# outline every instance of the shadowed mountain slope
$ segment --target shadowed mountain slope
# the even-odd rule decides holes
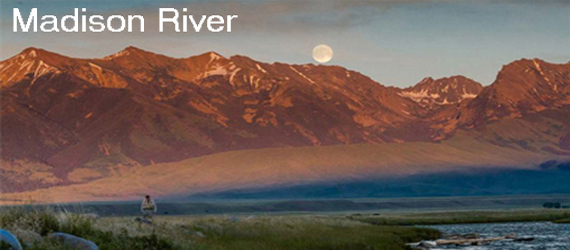
[[[542,161],[567,157],[570,153],[569,105],[570,101],[570,64],[552,64],[537,59],[516,61],[503,67],[494,83],[486,87],[463,76],[436,79],[426,78],[415,86],[404,89],[384,86],[357,72],[337,66],[273,64],[259,62],[244,56],[224,57],[214,52],[183,58],[173,58],[131,47],[102,59],[78,59],[35,48],[28,48],[19,54],[0,63],[2,159],[0,181],[2,190],[19,191],[78,183],[90,185],[100,179],[119,178],[135,171],[157,166],[164,171],[183,174],[185,163],[209,155],[221,159],[219,171],[250,173],[222,156],[228,151],[257,152],[247,157],[263,159],[270,151],[303,153],[290,147],[301,147],[305,152],[319,146],[350,145],[337,150],[325,150],[320,159],[307,156],[293,159],[294,164],[278,171],[277,162],[250,162],[250,166],[258,166],[271,173],[262,184],[282,183],[269,176],[285,176],[283,171],[291,174],[291,180],[301,177],[304,169],[319,168],[321,172],[305,181],[314,181],[320,178],[341,178],[361,167],[359,174],[408,174],[402,170],[421,165],[423,169],[440,170],[440,165],[451,166],[481,165],[501,167],[538,164]],[[377,163],[385,158],[364,157],[341,166],[337,157],[353,144],[393,153],[384,157],[395,163],[389,166]],[[216,185],[205,183],[202,188],[226,188],[233,184],[242,186],[248,183],[217,180]],[[193,169],[215,175],[214,167],[201,165]],[[446,147],[451,142],[463,150],[457,151]],[[348,158],[359,158],[358,153],[349,150]],[[177,191],[165,186],[164,193]],[[246,182],[260,182],[243,177]],[[481,155],[495,155],[487,158]]]

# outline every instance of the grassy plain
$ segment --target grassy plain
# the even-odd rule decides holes
[[[392,250],[407,249],[404,243],[427,239],[433,239],[439,237],[439,232],[431,229],[395,226],[378,226],[363,222],[353,220],[345,216],[294,215],[230,216],[165,216],[153,218],[154,225],[141,224],[134,221],[134,217],[105,217],[97,219],[76,214],[56,213],[50,210],[41,209],[37,210],[12,209],[4,211],[0,214],[0,227],[14,231],[18,229],[30,230],[44,236],[52,232],[66,232],[93,241],[103,250],[188,250],[192,249],[209,250],[240,250],[253,249],[260,250],[317,249]],[[25,248],[30,250],[67,249],[58,243],[47,241]]]
[[[524,222],[543,221],[561,222],[570,220],[570,209],[536,209],[513,209],[491,210],[461,211],[421,212],[391,213],[373,215],[367,214],[353,214],[348,217],[354,220],[369,223],[375,225],[398,225],[402,226],[411,225],[465,224],[478,223]]]

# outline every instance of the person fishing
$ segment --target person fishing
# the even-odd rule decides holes
[[[143,213],[143,217],[146,218],[152,218],[153,214],[154,214],[157,212],[157,208],[156,204],[152,198],[148,195],[146,195],[142,202],[141,207],[141,212]]]

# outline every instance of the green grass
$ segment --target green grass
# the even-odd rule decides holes
[[[358,221],[374,224],[372,225],[427,225],[450,224],[490,223],[513,222],[554,221],[552,222],[566,221],[570,220],[570,210],[540,209],[528,209],[524,210],[507,210],[485,211],[442,212],[420,213],[394,214],[385,214],[376,216],[370,215],[352,215],[348,217]]]
[[[20,209],[0,210],[0,227],[8,230],[23,229],[34,231],[44,236],[52,232],[66,232],[93,241],[103,250],[222,250],[294,250],[314,249],[331,250],[337,249],[396,250],[406,250],[405,243],[428,239],[434,239],[440,236],[439,232],[433,229],[393,226],[377,226],[357,221],[341,216],[291,215],[284,216],[228,217],[224,216],[174,217],[158,217],[154,219],[155,226],[140,225],[131,217],[109,217],[96,220],[77,214],[58,213],[47,209]],[[56,242],[47,241],[43,244],[25,248],[29,250],[67,249]]]
[[[312,216],[287,216],[283,217],[269,217],[255,219],[251,221],[235,223],[231,222],[225,222],[218,224],[214,223],[215,227],[200,223],[193,226],[194,230],[202,232],[207,236],[199,241],[201,245],[209,247],[205,249],[230,249],[235,250],[258,249],[262,250],[309,249],[352,249],[356,250],[363,249],[404,249],[404,243],[426,239],[438,238],[439,232],[432,230],[424,230],[419,228],[388,226],[376,226],[335,218],[316,218]]]
[[[29,230],[33,231],[39,234],[44,236],[51,232],[59,231],[61,226],[55,214],[51,210],[43,208],[36,209],[13,209],[5,210],[0,213],[0,227],[5,229],[12,228],[17,228]]]
[[[570,223],[570,217],[568,218],[556,220],[553,222],[558,223]]]

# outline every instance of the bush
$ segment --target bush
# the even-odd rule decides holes
[[[132,244],[131,244],[129,249],[152,250],[173,250],[176,248],[170,242],[164,239],[160,238],[155,234],[153,234],[149,236],[141,236],[135,237],[131,239]]]
[[[543,204],[544,209],[545,208],[552,209],[560,209],[562,207],[560,202],[547,202]]]
[[[0,242],[0,250],[8,250],[12,249],[10,245],[9,244],[4,242]]]
[[[59,222],[53,211],[47,209],[37,208],[28,209],[24,208],[11,208],[5,210],[0,213],[0,227],[5,228],[19,228],[33,231],[38,233],[44,236],[52,232],[60,231]]]
[[[79,214],[72,214],[66,213],[64,219],[61,223],[60,227],[60,231],[80,237],[87,237],[94,234],[95,230],[93,226],[94,221],[90,218],[83,216]]]

